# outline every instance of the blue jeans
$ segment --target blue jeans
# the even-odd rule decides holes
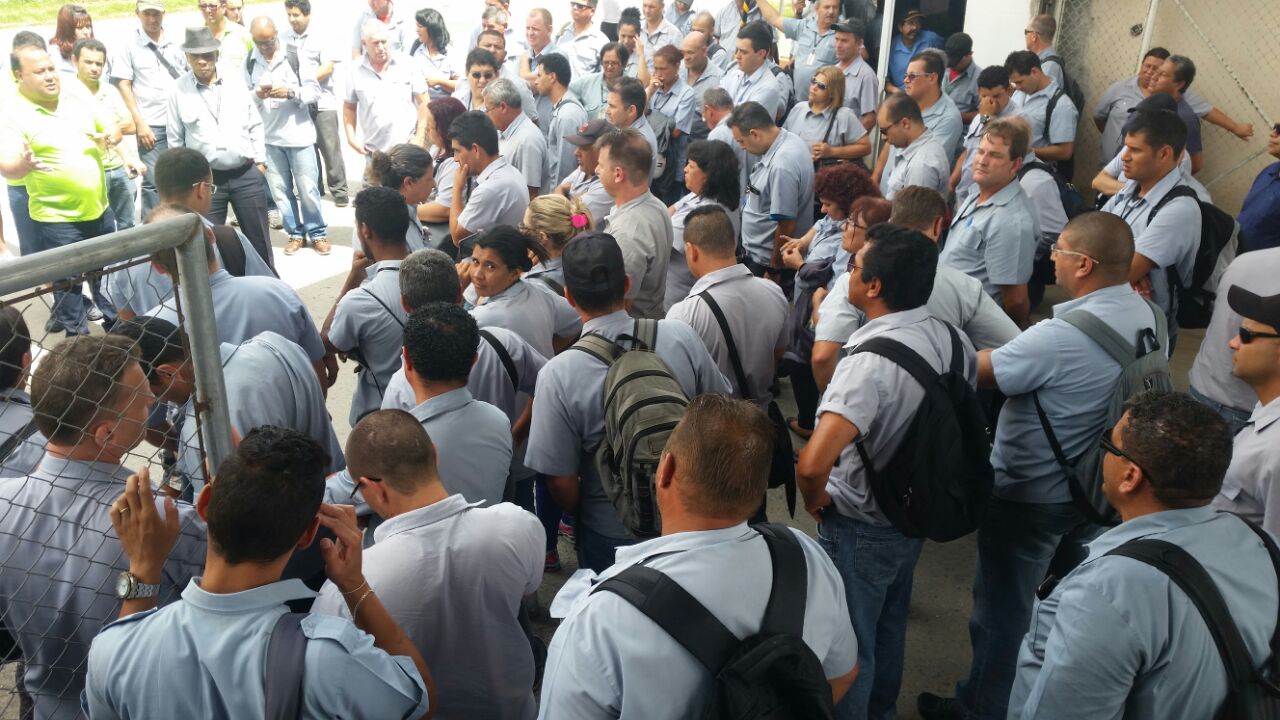
[[[839,720],[871,718],[893,718],[896,714],[896,703],[902,679],[908,609],[915,568],[924,540],[907,538],[892,527],[877,526],[839,514],[833,508],[826,511],[818,528],[818,541],[832,560],[843,579],[850,618],[858,643],[859,672],[855,681],[835,710]]]
[[[1020,646],[1029,627],[1036,591],[1053,565],[1060,577],[1085,558],[1084,544],[1101,532],[1100,527],[1088,523],[1071,502],[1037,504],[1016,502],[991,498],[978,532],[978,558],[973,591],[974,605],[969,624],[973,655],[969,678],[957,684],[957,697],[970,718],[1005,718]]]
[[[617,539],[597,533],[584,525],[579,517],[575,527],[576,551],[579,568],[589,569],[599,573],[612,566],[615,562],[615,552],[617,548],[634,544],[639,541],[632,539]]]
[[[87,318],[88,304],[81,295],[80,288],[84,277],[75,277],[54,283],[52,313],[68,335],[85,335],[89,333]],[[35,223],[39,230],[40,244],[43,249],[53,249],[112,232],[114,228],[114,219],[109,209],[101,217],[91,221],[75,222]],[[95,298],[109,321],[114,319],[114,312],[111,305],[101,293],[100,282],[95,282],[93,286]]]
[[[546,485],[546,475],[538,474],[535,479],[535,504],[536,514],[544,530],[546,541],[545,553],[557,549],[559,524],[563,512],[552,497]]]
[[[25,256],[33,254],[42,249],[40,242],[40,232],[30,215],[29,206],[29,197],[25,185],[8,185],[8,198],[14,224],[18,237],[19,254]]]
[[[109,204],[116,223],[115,228],[118,232],[132,227],[136,224],[135,207],[135,198],[137,191],[133,180],[129,177],[125,166],[116,168],[105,171]]]
[[[1192,398],[1216,411],[1228,425],[1233,435],[1237,434],[1248,422],[1252,414],[1252,410],[1244,410],[1220,403],[1210,398],[1197,390],[1193,385],[1188,388],[1188,393]]]
[[[314,241],[326,238],[327,228],[321,211],[318,181],[318,169],[314,146],[295,148],[267,145],[268,168],[267,179],[276,207],[280,210],[283,228],[289,238],[308,238]]]
[[[152,149],[148,150],[143,149],[139,145],[139,157],[146,167],[146,172],[143,178],[141,190],[142,218],[144,222],[149,212],[159,205],[159,199],[158,192],[154,184],[154,170],[158,155],[168,148],[166,126],[160,126],[149,126],[155,137],[156,141]]]

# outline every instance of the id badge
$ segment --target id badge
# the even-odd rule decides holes
[[[816,49],[810,52],[810,54],[807,59],[806,64],[811,66],[815,64],[816,60]]]

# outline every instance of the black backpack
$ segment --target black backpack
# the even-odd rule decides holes
[[[1180,547],[1166,541],[1150,538],[1140,538],[1125,543],[1107,553],[1131,558],[1147,564],[1166,574],[1188,597],[1196,607],[1209,629],[1226,669],[1228,689],[1226,698],[1214,716],[1214,720],[1280,720],[1280,618],[1270,640],[1270,655],[1260,668],[1256,666],[1216,584],[1200,562]],[[1280,549],[1267,531],[1241,517],[1266,547],[1280,580]]]
[[[872,338],[854,348],[853,354],[870,352],[884,357],[908,372],[926,392],[900,446],[887,463],[876,469],[864,447],[861,434],[856,445],[877,504],[895,528],[905,536],[945,542],[971,533],[977,526],[992,487],[994,475],[989,456],[991,448],[985,415],[974,390],[965,379],[962,345],[957,330],[945,322],[953,348],[948,372],[938,373],[916,353],[901,343],[883,336]]]
[[[1201,241],[1196,251],[1190,286],[1183,286],[1175,266],[1167,269],[1171,293],[1175,294],[1176,317],[1180,328],[1206,328],[1211,318],[1220,279],[1227,267],[1240,251],[1240,226],[1234,217],[1211,204],[1201,201],[1192,188],[1185,185],[1176,185],[1153,207],[1148,216],[1148,226],[1167,203],[1178,197],[1190,197],[1196,201],[1201,210]]]
[[[1085,96],[1082,88],[1068,71],[1063,60],[1059,55],[1053,54],[1042,59],[1040,63],[1056,62],[1062,70],[1063,80],[1061,89],[1074,105],[1083,118],[1085,110],[1084,100]]]
[[[1056,92],[1051,96],[1047,104],[1045,118],[1045,123],[1042,137],[1046,145],[1050,144],[1049,135],[1053,113],[1063,97],[1071,98],[1070,93],[1062,88],[1058,88]],[[1074,178],[1074,155],[1064,160],[1059,160],[1055,162],[1058,173],[1069,180]]]
[[[661,572],[642,565],[631,566],[597,586],[592,592],[611,592],[617,594],[658,625],[705,667],[715,679],[715,689],[697,716],[705,720],[826,720],[835,718],[831,690],[819,659],[802,638],[807,592],[807,567],[803,548],[788,527],[776,524],[752,525],[766,540],[772,565],[772,588],[759,632],[741,641],[680,585]]]
[[[1047,173],[1054,179],[1066,217],[1070,220],[1090,209],[1086,204],[1082,195],[1069,179],[1042,161],[1037,160],[1024,163],[1016,175],[1020,181],[1030,171],[1041,171]]]

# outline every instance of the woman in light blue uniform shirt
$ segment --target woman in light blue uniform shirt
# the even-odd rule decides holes
[[[684,219],[693,209],[705,205],[718,205],[726,211],[733,225],[735,236],[740,233],[740,207],[739,160],[733,148],[718,140],[700,140],[690,144],[686,150],[685,186],[689,192],[669,208],[673,229],[673,245],[668,267],[664,304],[669,308],[687,296],[695,281],[688,267],[684,252]]]
[[[580,99],[589,118],[604,118],[610,83],[623,76],[631,54],[626,47],[616,42],[605,44],[600,53],[600,71],[573,78],[568,89]]]
[[[444,18],[438,10],[431,8],[422,8],[415,15],[417,37],[408,53],[428,82],[429,99],[434,100],[449,97],[455,90],[460,77],[455,63],[449,53],[450,37]]]
[[[535,286],[539,285],[563,297],[564,281],[561,255],[564,248],[572,238],[595,227],[595,221],[585,203],[579,198],[570,199],[558,194],[550,194],[534,198],[526,211],[520,231],[536,239],[546,252],[547,258],[534,265],[522,278],[527,281],[534,281]]]
[[[427,201],[435,188],[433,159],[427,151],[416,145],[401,142],[386,152],[372,151],[369,156],[369,162],[366,172],[366,182],[378,184],[398,191],[406,202],[406,211],[411,221],[406,232],[406,242],[411,253],[426,247],[424,230],[417,216],[418,205]]]
[[[457,250],[451,241],[448,221],[455,175],[459,165],[453,156],[451,143],[447,139],[453,120],[466,111],[465,104],[451,96],[430,101],[428,105],[427,124],[427,137],[435,163],[434,170],[435,189],[427,201],[417,206],[417,217],[427,238],[427,245],[441,250],[457,261]]]

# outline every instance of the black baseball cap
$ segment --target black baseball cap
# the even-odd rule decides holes
[[[1231,309],[1244,318],[1268,325],[1280,331],[1280,294],[1268,296],[1262,296],[1247,290],[1239,286],[1232,286],[1228,293],[1228,302]]]
[[[565,137],[566,141],[575,146],[583,146],[592,145],[602,136],[614,128],[607,120],[600,118],[596,118],[591,120],[580,127],[577,133]]]
[[[948,66],[953,66],[959,63],[966,56],[972,53],[973,47],[972,38],[967,34],[963,32],[952,33],[945,41],[944,46],[944,51],[947,57]]]
[[[567,245],[562,254],[562,267],[566,288],[573,293],[611,294],[622,295],[625,288],[626,269],[622,253],[617,241],[613,236],[603,232],[589,232],[574,237]]]
[[[864,21],[854,18],[838,22],[834,26],[835,32],[852,34],[860,38],[865,38],[866,27]]]

